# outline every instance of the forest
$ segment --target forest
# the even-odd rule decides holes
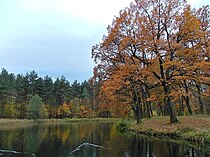
[[[49,76],[41,77],[34,71],[29,72],[24,75],[20,74],[15,75],[12,73],[8,73],[7,69],[2,69],[0,76],[0,114],[1,118],[27,118],[31,119],[44,118],[50,118],[83,117],[94,117],[92,102],[92,90],[89,82],[85,81],[80,83],[75,80],[72,84],[63,76],[54,80]]]

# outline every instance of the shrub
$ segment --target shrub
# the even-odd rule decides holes
[[[129,124],[128,121],[127,121],[123,119],[118,121],[117,121],[115,125],[116,129],[121,132],[125,132],[128,128]]]

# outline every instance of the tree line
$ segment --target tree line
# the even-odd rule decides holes
[[[92,117],[96,116],[93,105],[93,91],[90,84],[90,81],[85,81],[81,83],[75,81],[71,84],[63,75],[55,80],[54,80],[49,76],[41,77],[34,71],[29,72],[24,75],[20,74],[15,75],[12,73],[8,73],[7,69],[2,69],[0,76],[0,118],[31,118],[35,119],[40,118],[54,118],[77,117]]]
[[[169,115],[171,123],[178,122],[177,115],[191,115],[195,113],[200,114],[210,114],[210,34],[210,15],[209,6],[204,6],[198,9],[194,9],[183,0],[172,0],[168,1],[162,0],[136,0],[126,8],[120,11],[119,17],[115,17],[112,24],[107,27],[107,34],[103,37],[102,42],[92,47],[92,57],[95,61],[96,65],[94,69],[94,81],[98,83],[97,96],[101,109],[113,114],[118,113],[127,114],[131,109],[138,123],[144,117],[150,117],[154,114],[161,115]]]

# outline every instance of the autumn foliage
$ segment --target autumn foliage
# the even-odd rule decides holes
[[[171,123],[178,121],[177,117],[177,113],[181,115],[187,110],[187,114],[198,113],[210,113],[210,64],[209,60],[210,52],[209,6],[204,6],[199,9],[193,9],[183,0],[173,0],[169,1],[161,0],[137,0],[128,7],[120,11],[119,17],[115,17],[112,24],[107,29],[108,35],[103,37],[102,42],[92,47],[92,55],[97,65],[94,70],[94,77],[96,82],[100,82],[98,98],[102,107],[109,111],[114,107],[120,109],[118,114],[126,113],[129,109],[133,110],[138,123],[143,117],[148,117],[152,116],[155,110],[157,114],[165,115],[169,115]]]

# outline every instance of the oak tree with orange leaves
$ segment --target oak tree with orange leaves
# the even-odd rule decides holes
[[[116,94],[119,90],[130,88],[126,93],[137,93],[136,97],[132,99],[132,94],[130,97],[130,105],[133,106],[132,102],[134,99],[137,103],[142,97],[141,92],[145,93],[143,102],[153,102],[162,101],[169,114],[171,123],[178,122],[175,103],[181,100],[185,100],[189,113],[192,114],[189,99],[196,96],[200,104],[200,111],[204,114],[204,108],[209,108],[209,106],[205,107],[203,98],[209,98],[210,72],[210,65],[209,61],[210,51],[209,7],[205,6],[197,10],[190,7],[185,0],[136,0],[128,7],[121,11],[119,17],[114,18],[112,25],[107,27],[108,35],[103,38],[102,42],[92,47],[92,55],[97,65],[95,68],[95,76],[101,79],[103,89],[108,88],[107,84],[112,84],[112,93]],[[117,79],[112,78],[119,77],[121,81],[126,81],[132,78],[127,86],[123,83],[116,83]],[[126,68],[120,68],[124,66],[129,67],[131,70],[129,74],[126,72]],[[156,95],[158,92],[153,91],[161,91],[160,95]],[[121,72],[115,72],[121,69]],[[141,103],[136,107],[143,104]]]

